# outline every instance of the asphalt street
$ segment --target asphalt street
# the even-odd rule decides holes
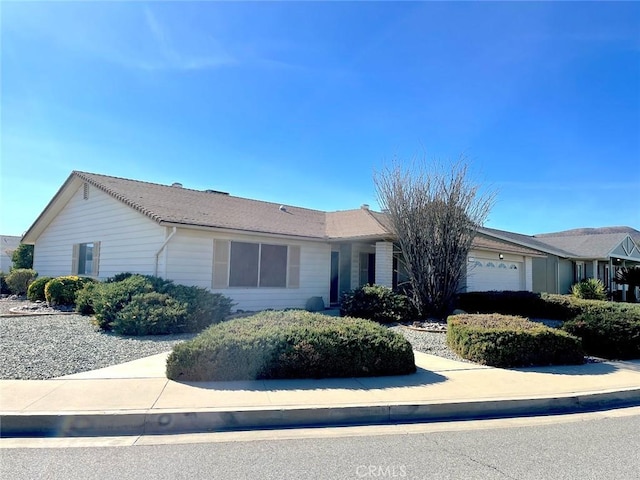
[[[66,448],[23,448],[37,445],[25,440],[0,443],[0,477],[9,479],[222,479],[343,479],[376,478],[439,479],[596,479],[634,480],[640,477],[640,408],[619,412],[572,415],[536,419],[466,422],[443,424],[333,429],[288,430],[277,432],[252,432],[175,437],[140,437],[128,446],[115,446],[123,439],[76,439],[75,449],[73,440],[59,439]],[[48,445],[56,447],[53,438]],[[38,445],[47,445],[45,439]]]

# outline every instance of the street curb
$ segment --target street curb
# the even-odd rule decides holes
[[[358,425],[430,422],[576,413],[640,405],[640,387],[626,389],[533,398],[480,400],[460,402],[437,402],[418,404],[355,405],[326,407],[278,407],[259,409],[180,411],[156,411],[150,410],[99,412],[42,413],[10,413],[0,415],[0,437],[54,437],[146,435],[213,432],[217,431]]]

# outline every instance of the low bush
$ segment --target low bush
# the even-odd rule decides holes
[[[96,324],[103,330],[113,330],[120,334],[133,335],[162,334],[192,332],[198,332],[211,325],[221,321],[230,314],[233,303],[229,298],[219,294],[214,294],[203,288],[179,285],[159,277],[134,274],[121,274],[112,279],[85,289],[79,293],[76,306],[76,310],[82,313],[94,313]]]
[[[233,303],[231,299],[220,294],[215,294],[203,288],[192,286],[187,286],[170,283],[164,289],[163,291],[179,302],[186,304],[187,308],[187,313],[183,330],[186,332],[199,332],[213,324],[221,322],[230,314]]]
[[[601,280],[592,278],[589,278],[573,285],[571,291],[573,296],[580,299],[595,300],[607,300],[607,291]]]
[[[2,271],[0,271],[0,294],[7,294],[11,293],[6,282],[6,274]]]
[[[135,294],[116,316],[111,326],[113,331],[119,334],[136,336],[147,335],[159,335],[185,331],[188,307],[186,303],[180,302],[166,294],[154,292]]]
[[[340,312],[341,316],[347,316],[372,320],[381,323],[389,323],[410,320],[414,317],[414,311],[408,298],[404,295],[394,292],[391,288],[380,285],[366,285],[342,294],[341,301]]]
[[[36,279],[38,275],[36,271],[32,269],[14,269],[6,276],[5,280],[11,294],[22,295],[26,294],[29,286],[32,281]]]
[[[31,282],[27,290],[27,299],[33,302],[38,301],[46,301],[45,292],[45,287],[48,282],[54,278],[52,277],[48,277],[40,277]]]
[[[120,282],[134,275],[133,273],[129,272],[124,272],[116,274],[112,277],[107,278],[104,283],[115,283]]]
[[[86,283],[83,288],[76,293],[76,302],[75,311],[83,315],[92,315],[96,312],[94,310],[93,299],[95,294],[94,290],[99,287],[102,283],[94,282]]]
[[[75,276],[61,276],[53,279],[46,283],[44,291],[46,300],[49,305],[75,305],[77,292],[83,289],[86,284],[94,282],[91,278]]]
[[[121,281],[113,282],[107,282],[97,285],[90,293],[89,297],[82,303],[91,303],[95,314],[96,325],[103,330],[111,330],[113,322],[117,320],[117,315],[131,300],[133,296],[145,293],[149,293],[153,291],[153,286],[144,276],[138,275],[134,275],[126,278]]]
[[[640,359],[640,305],[599,301],[589,301],[583,300],[583,312],[573,319],[564,323],[562,328],[573,335],[580,337],[587,354],[611,359]]]
[[[462,357],[477,363],[499,367],[512,367],[542,365],[581,364],[584,360],[584,354],[579,339],[563,331],[547,327],[539,323],[532,322],[524,318],[497,314],[490,315],[480,314],[475,315],[465,314],[448,317],[447,345]]]
[[[459,295],[456,304],[458,308],[470,313],[498,313],[506,315],[514,315],[529,318],[540,318],[564,320],[572,318],[578,314],[580,309],[576,303],[576,299],[570,296],[522,291],[489,291],[487,292],[467,292]]]
[[[368,320],[347,317],[339,318],[298,310],[262,312],[253,316],[229,321],[212,326],[192,340],[176,345],[167,360],[167,377],[174,380],[189,381],[216,381],[285,378],[316,378],[397,375],[413,373],[416,369],[411,345],[404,337]]]

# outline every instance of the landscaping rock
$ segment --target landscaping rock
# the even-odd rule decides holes
[[[312,312],[319,312],[325,310],[325,305],[322,297],[316,296],[308,299],[305,305],[305,310]]]

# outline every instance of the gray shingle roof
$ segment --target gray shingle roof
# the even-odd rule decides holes
[[[547,234],[527,235],[487,228],[480,229],[481,231],[548,253],[566,258],[581,259],[607,259],[612,251],[629,236],[628,230],[635,231],[627,227],[611,227],[621,230],[613,233],[608,229],[581,229]]]
[[[556,247],[533,236],[484,227],[480,229],[480,233],[485,233],[493,237],[495,237],[520,244],[536,250],[562,257],[571,257],[574,255],[570,252]]]
[[[389,233],[377,220],[368,209],[360,209],[332,212],[326,212],[237,197],[218,192],[208,192],[84,172],[75,171],[73,174],[156,221],[162,223],[229,229],[243,231],[296,236],[321,239],[342,239],[364,237],[385,237]]]
[[[290,206],[281,209],[279,204],[237,197],[217,192],[208,192],[84,172],[74,171],[74,175],[160,223],[228,229],[241,231],[295,236],[331,240],[367,238],[384,238],[390,236],[391,227],[385,214],[362,208],[344,211],[326,212]],[[474,243],[475,248],[499,249],[520,254],[536,254],[535,250],[494,239],[477,237]]]
[[[614,248],[618,246],[629,234],[624,233],[597,233],[593,234],[552,236],[546,235],[538,237],[539,240],[555,248],[572,252],[572,257],[590,259],[606,259]]]
[[[353,240],[368,238],[390,238],[392,229],[387,215],[364,208],[333,212],[327,212],[232,196],[221,192],[196,190],[175,186],[164,185],[79,171],[74,171],[61,189],[30,230],[42,219],[46,218],[45,212],[49,209],[67,185],[75,178],[90,184],[161,224],[179,225],[291,236],[323,240]],[[481,235],[477,236],[474,242],[474,248],[484,248],[528,255],[535,255],[541,252],[555,253],[564,256],[572,256],[560,246],[529,236],[486,228],[480,230]]]
[[[327,237],[336,240],[343,238],[348,238],[353,239],[369,237],[389,237],[391,232],[382,224],[378,220],[374,213],[367,209],[359,208],[361,209],[332,212],[328,212],[326,217],[327,221]]]
[[[74,175],[105,192],[160,223],[176,224],[188,226],[211,227],[236,230],[317,238],[325,238],[325,212],[290,206],[281,209],[279,204],[237,197],[222,193],[212,193],[175,186],[170,186],[76,171]]]

